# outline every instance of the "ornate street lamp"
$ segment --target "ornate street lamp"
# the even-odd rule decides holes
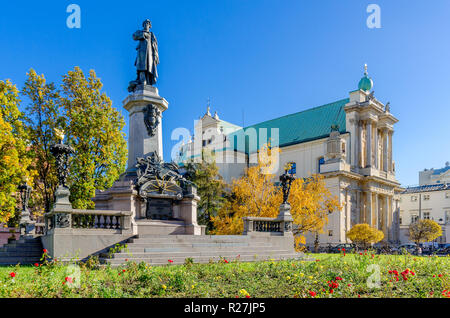
[[[22,204],[22,208],[20,218],[19,224],[21,236],[25,235],[33,234],[35,226],[34,227],[35,222],[31,220],[30,216],[30,212],[28,206],[29,201],[32,190],[32,187],[25,182],[19,186],[18,189],[19,190]]]

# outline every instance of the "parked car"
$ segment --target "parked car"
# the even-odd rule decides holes
[[[354,251],[355,249],[356,251],[356,247],[354,244],[346,243],[342,243],[344,244],[339,244],[331,248],[331,253],[340,253],[344,248],[346,253],[347,252],[349,253]]]
[[[390,245],[386,243],[377,243],[373,245],[372,248],[376,253],[381,254],[389,254],[393,253],[393,247]]]
[[[450,244],[445,244],[444,247],[441,247],[435,250],[432,254],[441,255],[450,255]]]
[[[405,253],[405,252],[413,254],[416,253],[417,249],[417,245],[414,243],[405,243],[407,244],[402,244],[397,247],[392,248],[392,252],[394,253],[401,254]]]

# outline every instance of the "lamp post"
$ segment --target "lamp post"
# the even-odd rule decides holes
[[[69,156],[75,152],[72,147],[63,143],[64,135],[64,131],[55,128],[55,133],[60,142],[51,146],[50,150],[55,159],[58,181],[58,186],[55,195],[55,202],[52,209],[52,224],[58,228],[66,228],[70,226],[70,219],[69,214],[72,210],[72,206],[69,200],[70,191],[66,184],[69,167]],[[46,230],[48,227],[48,222],[46,219]]]
[[[20,230],[20,236],[26,236],[34,234],[35,222],[31,220],[28,205],[30,196],[32,191],[32,187],[25,182],[18,187],[20,194],[22,205],[19,224]]]

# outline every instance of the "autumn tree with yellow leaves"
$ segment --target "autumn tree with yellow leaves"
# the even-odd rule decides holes
[[[31,160],[27,153],[27,141],[26,134],[23,128],[22,115],[18,107],[20,101],[18,97],[18,90],[9,80],[0,82],[0,223],[6,222],[15,215],[17,203],[16,196],[18,185],[28,179],[33,178],[33,171],[28,170]]]
[[[244,176],[232,182],[229,198],[218,214],[213,220],[215,228],[214,234],[241,234],[243,230],[243,217],[277,217],[283,197],[281,188],[276,185],[277,181],[273,172],[275,163],[272,155],[274,151],[281,151],[277,148],[271,149],[266,145],[262,150],[261,154],[265,153],[268,155],[260,155],[258,165],[248,168]],[[291,213],[294,220],[293,232],[296,237],[296,244],[305,243],[305,235],[309,232],[321,232],[328,221],[328,216],[331,212],[340,208],[337,197],[332,195],[326,186],[323,176],[319,175],[313,175],[307,179],[298,178],[292,184],[288,201],[291,206]]]
[[[427,219],[423,219],[411,224],[409,228],[409,236],[410,240],[414,242],[418,245],[423,242],[429,242],[434,240],[442,235],[442,229],[440,225],[436,221]]]
[[[369,247],[371,243],[372,244],[381,241],[384,237],[384,233],[376,228],[370,227],[369,224],[364,223],[362,224],[357,224],[352,227],[346,234],[347,238],[360,247],[364,249]]]

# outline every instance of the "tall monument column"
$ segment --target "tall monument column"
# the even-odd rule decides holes
[[[157,88],[149,85],[140,84],[136,86],[135,90],[127,96],[123,103],[124,107],[129,113],[128,157],[128,167],[127,172],[131,172],[136,170],[136,158],[141,157],[147,157],[150,153],[155,152],[162,158],[163,157],[162,134],[162,114],[168,107],[168,102],[163,98],[159,96]]]

